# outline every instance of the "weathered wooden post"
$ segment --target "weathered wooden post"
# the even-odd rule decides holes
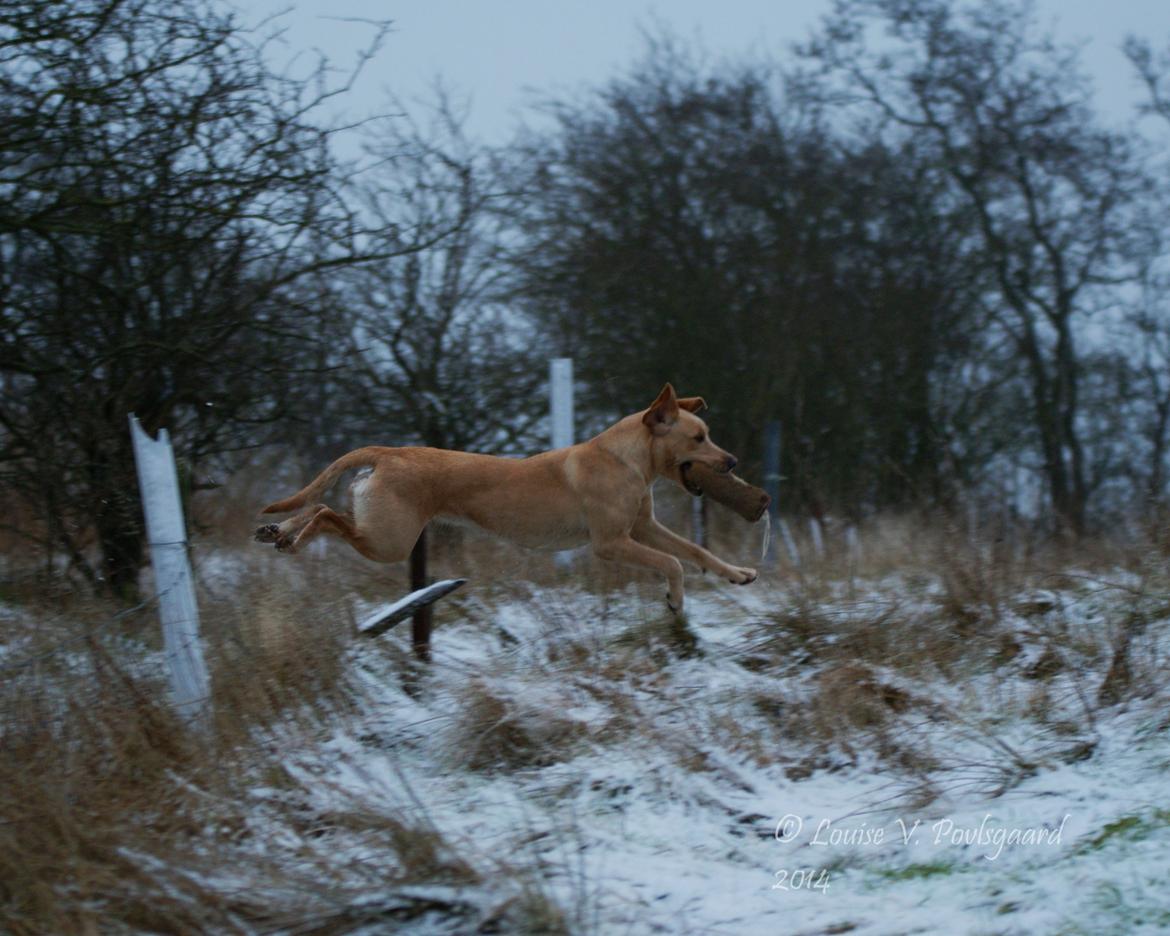
[[[413,611],[412,618],[411,640],[414,653],[422,662],[430,662],[430,640],[433,622],[432,607],[429,603],[418,607]],[[410,555],[410,585],[412,593],[424,588],[429,584],[427,572],[427,531],[424,526]]]
[[[134,414],[129,414],[129,421],[153,567],[156,593],[163,630],[165,656],[168,664],[173,702],[180,714],[190,721],[203,721],[207,715],[209,699],[209,681],[199,636],[199,619],[187,549],[185,527],[174,456],[166,429],[162,429],[157,440],[152,439],[142,428]]]
[[[573,363],[572,358],[555,358],[550,360],[549,377],[550,411],[550,441],[552,450],[573,445],[575,440],[574,412]],[[563,569],[570,564],[572,555],[571,551],[560,551],[555,554],[555,563]]]

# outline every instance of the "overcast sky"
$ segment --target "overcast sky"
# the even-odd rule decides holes
[[[295,9],[280,19],[287,29],[287,54],[321,50],[340,66],[369,38],[369,27],[337,20],[346,17],[392,19],[395,28],[348,103],[350,117],[380,111],[389,91],[407,100],[424,97],[437,75],[442,77],[453,92],[471,99],[470,130],[486,142],[503,142],[525,104],[533,98],[599,84],[635,60],[644,47],[640,32],[661,22],[683,38],[697,39],[713,58],[782,51],[791,41],[805,38],[831,4],[826,0],[662,0],[656,4],[637,0],[395,0],[233,0],[249,21],[293,5]],[[1119,47],[1129,33],[1147,36],[1162,45],[1170,40],[1170,0],[1038,0],[1042,21],[1050,22],[1062,39],[1085,42],[1084,61],[1097,83],[1099,106],[1111,118],[1125,119],[1140,92]]]

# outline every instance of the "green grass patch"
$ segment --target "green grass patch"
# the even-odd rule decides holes
[[[1154,809],[1151,813],[1144,815],[1133,814],[1125,816],[1105,825],[1098,834],[1077,848],[1077,853],[1083,854],[1100,849],[1114,839],[1120,839],[1126,841],[1139,841],[1146,838],[1156,830],[1170,826],[1170,810],[1162,809]]]
[[[900,881],[921,879],[950,874],[955,870],[955,865],[946,862],[913,863],[898,869],[881,870],[876,873],[888,880]]]

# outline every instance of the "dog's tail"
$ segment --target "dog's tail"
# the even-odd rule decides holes
[[[299,509],[309,502],[319,499],[322,494],[335,483],[340,475],[349,469],[370,466],[375,464],[381,451],[378,447],[366,447],[349,452],[333,462],[302,490],[290,497],[263,507],[262,514],[290,512]]]

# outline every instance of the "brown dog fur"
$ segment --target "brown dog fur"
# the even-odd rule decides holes
[[[735,457],[711,443],[705,423],[695,414],[706,407],[701,397],[679,398],[668,383],[650,408],[626,417],[588,441],[521,460],[421,447],[363,447],[341,457],[296,495],[265,507],[263,513],[300,512],[285,521],[260,527],[255,534],[257,541],[274,543],[279,551],[296,552],[320,534],[342,537],[366,558],[387,563],[405,560],[424,527],[433,517],[468,522],[526,547],[559,550],[590,544],[598,557],[658,571],[666,578],[670,609],[681,614],[684,598],[682,559],[740,585],[755,581],[756,570],[731,565],[659,524],[654,517],[651,485],[660,476],[682,483],[681,466],[694,461],[724,473],[735,467]],[[353,481],[353,516],[338,513],[317,501],[346,469],[370,467],[374,470]]]

